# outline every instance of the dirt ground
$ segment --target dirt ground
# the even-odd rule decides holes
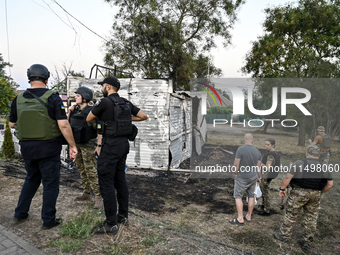
[[[339,180],[335,179],[335,187],[323,196],[315,242],[310,252],[303,253],[298,242],[304,228],[298,222],[290,244],[284,244],[272,238],[273,233],[278,231],[284,214],[278,207],[281,201],[278,195],[278,188],[281,182],[282,174],[271,183],[271,192],[272,216],[263,218],[257,215],[258,207],[255,208],[252,222],[246,222],[243,226],[231,225],[228,221],[236,216],[235,202],[232,196],[233,190],[233,180],[226,175],[210,174],[178,173],[155,171],[128,170],[127,177],[130,193],[130,226],[122,227],[118,236],[103,235],[105,236],[92,235],[85,239],[78,240],[83,245],[77,251],[68,253],[50,245],[54,241],[63,239],[60,227],[45,231],[41,229],[41,212],[42,186],[38,191],[32,202],[29,219],[18,226],[11,221],[26,171],[22,162],[12,162],[0,161],[0,223],[43,251],[48,254],[340,254],[339,244],[340,225],[338,195],[340,191]],[[212,165],[228,165],[233,163],[236,150],[242,143],[242,137],[250,130],[217,128],[209,127],[208,140],[202,150],[202,155],[193,157],[182,164],[182,168],[188,169],[190,164],[202,167]],[[65,223],[87,211],[93,211],[104,214],[103,210],[92,210],[93,202],[75,202],[74,198],[82,192],[79,174],[75,171],[62,168],[60,192],[57,204],[57,216],[62,218]],[[304,155],[304,148],[291,148],[291,151],[280,150],[280,143],[293,143],[297,135],[270,131],[270,136],[277,140],[277,148],[285,165]],[[265,139],[268,135],[254,132],[255,144],[263,153]],[[338,161],[336,154],[332,160]]]

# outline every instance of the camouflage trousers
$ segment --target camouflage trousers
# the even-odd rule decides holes
[[[77,159],[76,157],[76,162],[77,168],[81,175],[82,184],[84,189],[84,192],[90,193],[92,187],[92,189],[95,196],[96,197],[101,197],[99,189],[98,178],[96,167],[97,163],[96,160],[93,155],[94,149],[95,148],[89,147],[77,146],[78,152]]]
[[[268,179],[264,178],[261,182],[260,186],[262,193],[262,203],[265,212],[270,213],[270,205],[269,190],[269,186],[272,179]]]
[[[295,224],[297,216],[301,213],[301,209],[303,208],[304,214],[303,220],[304,226],[304,242],[309,243],[313,241],[314,234],[316,230],[317,224],[317,220],[319,212],[320,206],[321,195],[321,191],[317,190],[307,189],[292,189],[288,198],[287,201],[286,211],[283,222],[280,229],[282,238],[290,238],[294,224]]]
[[[325,153],[322,152],[319,159],[320,161],[321,162],[328,165],[330,158],[330,154],[329,152]]]

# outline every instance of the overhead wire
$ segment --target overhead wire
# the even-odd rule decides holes
[[[6,27],[7,39],[7,43],[8,57],[8,61],[10,64],[10,55],[9,40],[9,35],[8,22],[7,7],[7,0],[5,0],[5,9],[6,23]],[[11,75],[11,69],[9,64],[8,66],[9,71],[10,77]]]
[[[62,6],[55,0],[52,1],[54,2],[66,13],[74,19],[83,26],[90,31],[108,43],[110,43],[109,41],[91,29],[84,24],[76,18],[71,14]]]
[[[90,46],[92,49],[91,44],[87,43],[79,34],[76,30],[69,17],[70,16],[74,19],[80,24],[88,30],[109,44],[112,44],[112,40],[109,41],[91,29],[75,17],[70,13],[60,4],[55,0],[51,0],[51,2],[51,3],[49,3],[48,3],[44,0],[42,0],[48,7],[50,11],[56,15],[60,20],[75,32],[75,42],[77,36]],[[51,4],[54,3],[60,7],[65,13],[68,20],[69,24],[63,19],[52,9]],[[46,8],[42,6],[33,0],[30,1],[32,1],[38,5],[46,9]]]
[[[77,35],[77,32],[73,27],[68,24],[50,7],[50,5],[43,0],[42,0],[49,8],[61,21],[73,30],[74,30],[74,31]]]
[[[69,18],[69,15],[66,11],[66,16],[70,24],[69,24],[54,11],[50,5],[43,0],[42,0],[48,7],[50,11],[56,15],[60,20],[75,32],[75,35],[73,47],[75,45],[77,40],[77,35],[81,39],[92,48],[91,44],[90,44],[80,36],[76,29]],[[79,45],[79,41],[78,39],[78,43]],[[31,1],[35,2],[32,0],[31,0]],[[38,2],[37,4],[39,5]],[[53,0],[52,2],[54,2]]]
[[[41,7],[46,10],[51,12],[51,10],[45,7],[37,2],[33,0],[30,0]],[[46,4],[46,3],[45,2],[45,4]]]

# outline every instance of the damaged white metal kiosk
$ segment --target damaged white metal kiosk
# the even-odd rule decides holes
[[[167,170],[180,171],[179,166],[185,160],[191,157],[192,153],[201,154],[201,148],[206,141],[207,126],[205,117],[201,112],[201,107],[206,105],[206,94],[198,92],[174,92],[171,81],[163,79],[151,79],[124,78],[120,79],[121,87],[118,93],[120,96],[125,98],[144,111],[148,116],[148,120],[134,123],[138,128],[138,134],[134,142],[130,142],[130,151],[127,158],[127,164],[129,168],[159,170]],[[80,86],[84,86],[93,90],[94,94],[94,100],[102,98],[101,85],[96,84],[103,79],[91,79],[69,76],[67,79],[67,86],[68,106],[74,104],[75,91]]]

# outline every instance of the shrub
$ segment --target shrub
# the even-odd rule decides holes
[[[15,152],[13,140],[11,130],[9,126],[9,122],[7,118],[6,122],[6,126],[4,136],[4,141],[2,145],[2,154],[7,158],[13,158]]]

